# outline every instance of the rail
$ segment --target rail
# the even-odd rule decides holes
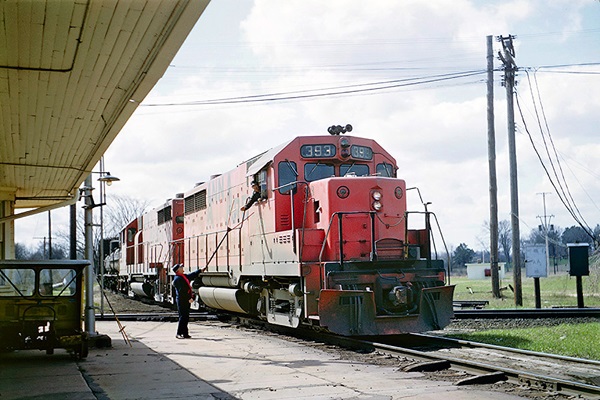
[[[454,311],[454,319],[511,319],[520,318],[524,319],[549,318],[600,318],[600,308],[545,308],[543,309],[475,309],[467,310],[463,309]]]

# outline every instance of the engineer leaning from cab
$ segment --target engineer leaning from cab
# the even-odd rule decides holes
[[[258,183],[257,182],[253,180],[251,183],[252,189],[253,189],[253,193],[251,197],[243,207],[241,207],[241,211],[245,211],[249,209],[256,201],[260,199],[261,195],[260,187]]]

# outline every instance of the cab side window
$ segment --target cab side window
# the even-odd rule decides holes
[[[385,177],[396,177],[396,171],[393,165],[388,163],[381,163],[376,165],[376,173],[378,176]]]
[[[291,161],[283,161],[278,164],[278,184],[280,194],[287,194],[291,190],[296,190],[296,184],[290,184],[293,182],[297,181],[297,176],[298,176],[296,163]]]
[[[260,199],[263,200],[268,198],[268,189],[267,172],[266,170],[262,170],[257,173],[256,178],[255,178],[259,185],[261,194]]]

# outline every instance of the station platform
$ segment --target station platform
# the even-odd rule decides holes
[[[38,350],[0,353],[0,400],[24,400],[59,399],[63,400],[188,399],[364,399],[375,400],[392,399],[447,400],[451,399],[472,400],[488,399],[507,400],[523,398],[509,393],[483,390],[477,387],[456,386],[449,382],[424,379],[420,373],[400,371],[394,368],[346,360],[331,352],[272,336],[265,336],[217,322],[190,322],[191,339],[175,339],[176,322],[122,322],[130,345],[123,337],[115,321],[96,321],[97,332],[111,338],[112,348],[91,348],[86,359],[78,360],[58,348],[52,356]]]

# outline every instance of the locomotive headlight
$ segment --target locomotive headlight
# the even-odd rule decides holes
[[[373,199],[376,201],[377,201],[381,200],[382,196],[381,192],[377,191],[374,191],[372,194]]]
[[[350,191],[348,187],[344,186],[340,186],[337,190],[336,192],[339,198],[344,199],[348,197],[350,193]]]
[[[382,207],[382,206],[381,202],[377,201],[374,201],[372,205],[373,209],[377,211],[380,211]]]

